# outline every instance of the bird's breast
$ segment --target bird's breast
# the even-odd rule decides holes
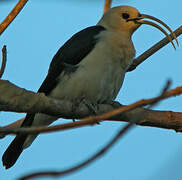
[[[80,99],[84,98],[94,103],[100,103],[109,101],[114,100],[116,96],[118,93],[123,81],[124,76],[124,72],[121,67],[117,64],[110,64],[110,63],[106,61],[105,63],[90,63],[80,64],[78,68],[75,72],[71,73],[62,73],[59,78],[59,82],[56,88],[52,91],[50,95],[53,97],[63,99],[70,99],[68,100]]]
[[[106,36],[106,38],[102,37],[96,45],[94,49],[80,62],[76,71],[72,73],[63,73],[59,76],[58,80],[59,82],[56,88],[52,91],[50,95],[56,98],[67,99],[73,100],[76,99],[80,99],[84,98],[94,103],[98,103],[107,102],[111,101],[115,99],[122,85],[125,73],[128,67],[131,62],[131,60],[134,55],[134,49],[131,42],[127,44],[117,40],[117,36],[114,38],[109,38],[112,36]]]

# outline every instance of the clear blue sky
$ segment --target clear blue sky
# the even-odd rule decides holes
[[[104,0],[83,1],[79,0],[50,1],[32,0],[26,6],[14,21],[3,34],[0,39],[0,49],[6,43],[8,50],[8,61],[4,78],[25,89],[36,91],[39,87],[45,77],[52,58],[58,49],[71,35],[88,26],[95,25],[101,16],[103,11]],[[182,135],[171,130],[167,130],[161,129],[137,126],[122,139],[103,157],[88,167],[74,174],[61,178],[64,180],[91,180],[96,179],[113,180],[117,180],[121,179],[126,180],[178,180],[182,179],[181,168],[182,170]],[[30,148],[24,151],[14,167],[6,171],[0,164],[0,179],[5,180],[12,180],[31,171],[60,169],[68,167],[85,159],[107,143],[110,139],[124,123],[105,122],[98,126],[89,127],[43,135],[39,136]],[[182,85],[181,73],[182,61],[182,37],[178,38],[180,46],[175,52],[171,45],[168,45],[151,57],[134,71],[127,74],[124,84],[117,100],[124,104],[128,104],[140,99],[145,98],[152,97],[158,94],[168,78],[172,79],[174,87]],[[113,6],[122,5],[130,5],[136,7],[142,13],[155,16],[166,22],[173,30],[181,25],[181,9],[182,3],[178,0],[168,1],[170,0],[152,0],[148,1],[144,0],[137,1],[121,0],[114,0]],[[134,34],[133,39],[138,56],[157,41],[165,36],[153,27],[144,25]],[[162,102],[154,109],[163,110],[182,111],[182,97],[176,97]],[[2,125],[12,122],[25,115],[24,114],[6,113],[1,112],[0,117]],[[2,21],[15,4],[15,3],[4,3],[0,4],[0,20]],[[0,156],[14,137],[10,136],[0,140]]]

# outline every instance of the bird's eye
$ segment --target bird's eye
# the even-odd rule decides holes
[[[124,19],[128,19],[130,17],[128,13],[122,13],[123,20]]]

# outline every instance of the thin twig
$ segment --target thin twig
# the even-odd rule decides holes
[[[61,177],[66,175],[70,175],[72,173],[81,169],[87,166],[91,163],[92,163],[105,154],[116,142],[132,128],[134,124],[132,123],[139,121],[140,119],[146,112],[143,112],[131,122],[126,125],[120,129],[118,133],[116,134],[112,140],[97,152],[89,158],[86,160],[72,167],[65,170],[57,171],[49,171],[33,173],[28,175],[26,175],[20,178],[19,180],[28,180],[33,178],[44,177]],[[163,89],[161,93],[158,97],[158,101],[156,101],[150,105],[150,109],[151,108],[159,102],[162,98],[166,92],[168,90],[171,83],[172,82],[168,81]]]
[[[28,1],[29,0],[20,0],[9,14],[3,21],[0,25],[0,35],[3,33],[8,26],[14,19],[22,9]]]
[[[0,79],[1,79],[4,73],[6,65],[7,59],[7,52],[6,45],[4,45],[2,49],[2,62],[0,72]]]
[[[5,126],[0,126],[0,128],[20,128],[22,123],[23,122],[25,118],[22,118],[12,123]],[[0,134],[0,139],[4,138],[6,135],[4,134]]]
[[[105,0],[104,11],[104,13],[108,11],[111,7],[112,0]]]
[[[20,128],[0,128],[0,134],[11,134],[26,133],[30,134],[43,133],[52,132],[69,129],[76,128],[88,125],[93,125],[99,121],[105,120],[111,117],[122,113],[127,111],[132,110],[138,107],[146,106],[147,105],[152,104],[159,100],[159,98],[162,100],[170,97],[175,96],[182,94],[182,86],[180,87],[178,87],[167,92],[162,96],[162,98],[158,96],[154,98],[148,99],[144,99],[136,102],[127,106],[122,107],[106,113],[96,116],[92,116],[85,118],[80,121],[69,123],[58,125],[48,127],[44,127]]]
[[[164,38],[153,46],[146,51],[134,60],[133,64],[132,64],[128,70],[129,71],[133,71],[137,66],[143,62],[149,57],[155,53],[160,49],[162,48],[170,42],[168,38],[166,38],[168,37]],[[174,32],[176,36],[177,37],[181,35],[182,33],[182,26],[181,26],[174,31]],[[174,39],[172,35],[171,37],[173,39]]]

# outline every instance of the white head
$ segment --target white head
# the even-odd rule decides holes
[[[129,6],[120,6],[112,8],[106,12],[98,23],[98,25],[102,25],[103,26],[107,29],[113,31],[121,31],[126,33],[130,36],[143,24],[147,24],[153,26],[157,28],[165,34],[171,42],[175,49],[174,43],[173,43],[171,38],[165,30],[155,23],[150,21],[142,20],[142,19],[146,18],[151,19],[154,21],[156,21],[168,29],[177,43],[178,45],[178,42],[175,35],[172,31],[165,23],[158,19],[152,16],[144,14],[140,14],[138,10],[136,8]]]
[[[98,24],[102,25],[108,29],[118,30],[121,31],[125,31],[131,34],[141,25],[139,24],[137,24],[132,21],[127,22],[126,20],[129,18],[134,18],[139,17],[140,14],[139,13],[137,9],[133,7],[127,6],[120,6],[112,8],[105,13],[101,19]]]

